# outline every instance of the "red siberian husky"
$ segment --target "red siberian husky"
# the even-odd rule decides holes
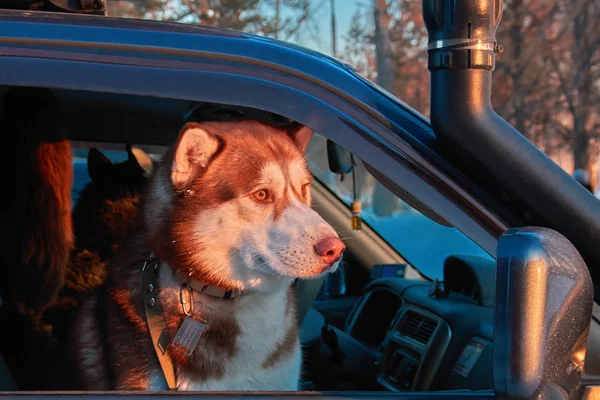
[[[84,388],[92,390],[121,389],[161,389],[198,390],[297,390],[301,366],[301,355],[295,309],[295,300],[291,285],[294,278],[312,278],[336,270],[345,248],[334,229],[310,208],[310,175],[303,153],[313,132],[304,127],[290,134],[253,121],[188,123],[181,130],[176,145],[168,151],[151,179],[143,200],[144,228],[113,262],[105,288],[84,302],[78,317],[73,345]]]

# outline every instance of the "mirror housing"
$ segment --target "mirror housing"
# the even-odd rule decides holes
[[[328,163],[330,171],[334,173],[339,175],[346,174],[350,173],[353,169],[353,161],[350,153],[346,149],[327,138],[327,149]]]
[[[563,236],[557,232],[546,228],[527,227],[508,230],[500,238],[497,251],[496,288],[496,303],[494,319],[494,382],[496,397],[504,399],[569,399],[580,387],[592,314],[593,298],[593,287],[589,272],[584,261],[574,246]]]

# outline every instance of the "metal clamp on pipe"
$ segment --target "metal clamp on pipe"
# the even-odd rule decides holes
[[[495,33],[501,18],[502,6],[500,1],[423,1],[423,15],[429,33],[428,58],[428,66],[430,71],[438,69],[480,69],[493,70],[495,66],[495,54],[503,49],[496,44]],[[491,13],[489,7],[493,8]]]

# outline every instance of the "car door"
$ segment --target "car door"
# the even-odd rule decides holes
[[[441,222],[455,227],[493,256],[499,235],[512,225],[514,217],[457,171],[437,153],[438,144],[427,121],[392,97],[375,89],[343,64],[321,56],[261,39],[223,31],[172,27],[168,25],[75,17],[55,17],[55,22],[33,15],[27,20],[19,13],[0,12],[0,86],[18,85],[47,87],[58,90],[72,90],[175,99],[192,103],[211,102],[257,108],[281,115],[306,125],[354,153],[369,166],[373,175],[396,194],[420,211]],[[73,114],[68,123],[77,141],[102,137],[108,141],[118,141],[123,134],[136,143],[170,143],[177,131],[169,128],[181,122],[158,120],[145,123],[164,125],[164,135],[148,137],[143,128],[124,123],[120,131],[103,131],[102,115]],[[492,398],[492,393],[447,392],[439,394],[423,393],[406,396],[423,398]],[[347,393],[346,397],[362,397],[367,395]],[[377,396],[398,395],[398,393],[383,394]]]

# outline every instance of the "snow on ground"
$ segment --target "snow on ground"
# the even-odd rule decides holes
[[[373,211],[372,203],[358,187],[358,194],[363,196],[363,210],[361,214],[362,219],[393,247],[412,265],[424,275],[432,279],[443,279],[443,265],[446,258],[451,255],[456,254],[476,255],[490,258],[490,256],[457,229],[440,225],[417,211],[400,200],[400,210],[389,216],[378,216]],[[350,191],[339,181],[339,176],[332,174],[326,167],[309,158],[310,168],[314,175],[339,197],[346,205],[350,206],[352,199]]]
[[[489,258],[491,257],[457,229],[438,224],[413,209],[408,210],[388,217],[379,217],[367,210],[363,213],[363,219],[376,231],[410,263],[424,275],[432,279],[443,279],[443,263],[448,256],[454,254],[462,254],[477,255]]]

